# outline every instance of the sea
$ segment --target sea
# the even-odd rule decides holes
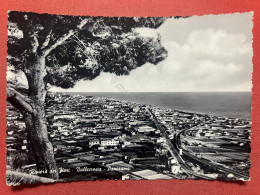
[[[130,101],[143,104],[166,108],[176,110],[205,114],[209,114],[215,116],[219,116],[242,119],[251,120],[251,92],[75,92],[71,93],[71,92],[67,94],[76,94],[88,96],[112,98],[113,99]]]

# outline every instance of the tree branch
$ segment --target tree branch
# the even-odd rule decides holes
[[[49,42],[50,42],[52,30],[50,30],[47,36],[46,37],[46,38],[41,47],[41,49],[43,49],[48,46]]]
[[[31,37],[32,52],[32,53],[36,53],[39,46],[38,37],[37,39],[36,35],[29,36]]]
[[[74,35],[72,36],[74,37],[78,40],[76,41],[79,42],[85,49],[89,49],[88,48],[83,41],[78,38],[78,36]]]
[[[31,105],[30,106],[31,100],[17,91],[12,87],[9,84],[7,87],[7,101],[12,104],[12,105],[23,113],[25,112],[34,113],[34,111]]]
[[[77,25],[76,29],[74,29],[68,30],[70,31],[59,38],[51,45],[42,50],[42,54],[45,56],[46,56],[54,49],[58,46],[62,44],[75,33],[79,30],[81,30],[84,25],[88,22],[88,19],[84,19],[79,23],[81,24]]]

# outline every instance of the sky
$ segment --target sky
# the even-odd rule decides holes
[[[253,12],[247,13],[240,13],[221,15],[194,16],[187,18],[181,18],[177,19],[171,18],[167,19],[158,29],[148,29],[144,28],[135,30],[142,36],[156,37],[157,33],[161,34],[162,44],[168,52],[168,57],[163,61],[156,65],[148,63],[132,71],[126,76],[115,76],[114,74],[102,72],[100,76],[91,81],[80,81],[72,88],[67,90],[55,87],[51,88],[51,91],[60,91],[75,92],[79,91],[86,92],[182,92],[232,91],[251,91],[252,85],[251,79],[252,69],[252,35],[253,21],[252,23]]]

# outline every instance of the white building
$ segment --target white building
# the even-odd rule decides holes
[[[107,138],[103,138],[102,140],[101,138],[101,146],[115,146],[119,145],[119,141],[114,139]]]

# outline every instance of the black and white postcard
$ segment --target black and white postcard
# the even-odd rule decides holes
[[[251,95],[252,54],[252,44],[253,12],[220,15],[156,17],[106,17],[76,16],[41,14],[28,12],[8,11],[7,98],[7,134],[6,141],[7,185],[27,184],[90,180],[112,180],[199,179],[232,181],[237,180],[250,181]]]

